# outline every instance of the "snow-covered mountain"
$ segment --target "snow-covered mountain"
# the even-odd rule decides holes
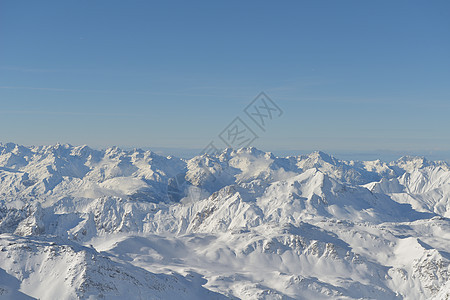
[[[434,162],[418,157],[403,157],[394,162],[370,161],[343,161],[321,152],[302,156],[280,157],[253,148],[227,149],[217,156],[200,155],[189,160],[160,156],[150,151],[113,148],[99,151],[83,146],[58,145],[39,147],[26,147],[10,143],[0,145],[0,297],[15,299],[56,299],[119,298],[125,294],[131,299],[383,299],[450,299],[450,166],[444,162]]]

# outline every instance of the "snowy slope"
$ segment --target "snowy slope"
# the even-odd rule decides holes
[[[223,298],[262,299],[443,299],[450,296],[450,221],[450,166],[443,162],[434,162],[418,157],[405,157],[390,163],[379,161],[343,161],[321,152],[295,157],[278,157],[254,148],[228,149],[216,156],[201,155],[188,160],[160,156],[150,151],[135,150],[125,151],[115,147],[97,151],[86,146],[59,145],[39,147],[26,147],[14,144],[0,144],[0,295],[14,299],[61,299],[112,298],[131,293],[130,299],[219,299]]]
[[[1,270],[7,280],[16,282],[15,286],[2,286],[2,296],[10,296],[15,299],[16,294],[22,293],[34,298],[43,299],[59,299],[90,298],[122,299],[124,295],[133,295],[138,299],[197,299],[202,298],[223,299],[226,298],[203,288],[199,279],[193,276],[191,280],[180,276],[172,275],[154,274],[132,265],[115,261],[107,256],[99,254],[95,249],[84,247],[74,243],[61,241],[57,238],[24,238],[3,234],[0,238],[0,252]]]

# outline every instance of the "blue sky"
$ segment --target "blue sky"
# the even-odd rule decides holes
[[[272,121],[265,132],[255,130],[259,137],[253,145],[264,150],[278,151],[319,149],[334,153],[354,152],[369,153],[399,152],[421,154],[450,153],[449,119],[450,107],[450,2],[445,1],[197,1],[1,1],[0,10],[0,140],[28,145],[61,143],[86,144],[96,147],[115,145],[130,147],[202,148],[213,139],[238,115],[247,123],[243,109],[260,91],[264,91],[285,111],[281,118]]]

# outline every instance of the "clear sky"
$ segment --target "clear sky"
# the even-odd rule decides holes
[[[264,150],[318,149],[330,152],[372,152],[393,151],[421,153],[450,151],[450,1],[154,1],[4,1],[0,3],[0,141],[24,144],[52,144],[57,142],[105,147],[112,145],[141,147],[202,148],[212,140],[238,115],[251,126],[242,109],[264,90],[284,112],[282,116],[270,123],[265,132],[254,128],[259,137],[253,145]]]

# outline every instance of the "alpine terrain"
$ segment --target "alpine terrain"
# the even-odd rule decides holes
[[[0,299],[124,299],[211,299],[450,299],[450,164],[430,161],[422,157],[404,157],[389,163],[381,161],[344,161],[321,152],[301,156],[279,157],[253,148],[227,149],[215,156],[202,155],[189,159],[162,156],[138,149],[127,151],[115,147],[104,150],[95,150],[86,146],[57,145],[28,147],[9,143],[0,145]]]

